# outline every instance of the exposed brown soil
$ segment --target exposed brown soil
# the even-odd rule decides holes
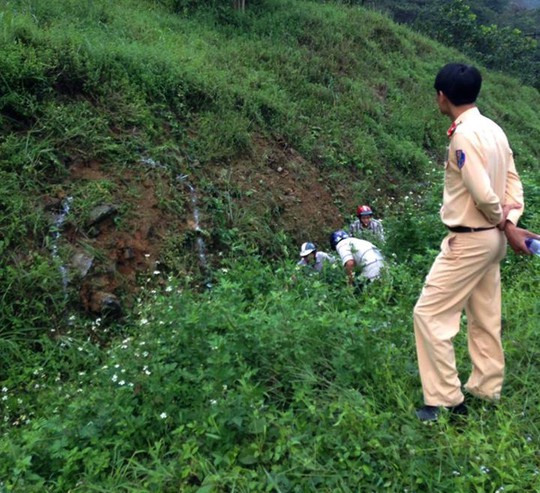
[[[298,242],[314,241],[320,244],[322,248],[326,248],[327,232],[342,226],[343,219],[339,210],[334,203],[334,194],[328,182],[315,165],[307,161],[297,152],[285,142],[270,143],[259,137],[254,142],[252,154],[246,158],[238,159],[231,163],[228,169],[227,180],[240,188],[244,193],[241,199],[241,207],[252,211],[256,217],[264,217],[264,212],[270,207],[274,211],[268,220],[272,221],[274,229],[284,231]],[[223,167],[212,169],[214,182],[219,183]]]
[[[104,298],[111,296],[118,299],[121,305],[129,304],[139,287],[142,276],[146,277],[156,268],[169,235],[180,235],[195,228],[188,187],[183,191],[161,170],[163,179],[155,180],[160,170],[152,170],[153,178],[149,176],[148,170],[135,166],[116,176],[103,163],[78,161],[70,166],[70,180],[104,180],[115,182],[114,206],[122,210],[122,219],[116,222],[116,214],[106,218],[89,232],[88,228],[67,223],[63,234],[75,251],[93,251],[93,263],[90,271],[77,281],[81,304],[88,312],[99,314],[104,310]],[[251,217],[263,217],[272,223],[272,231],[284,231],[299,244],[307,240],[318,242],[325,250],[328,232],[343,226],[343,219],[334,202],[336,193],[316,166],[308,162],[284,142],[270,142],[260,137],[255,139],[252,152],[249,156],[231,160],[228,164],[218,163],[206,167],[201,174],[208,182],[215,183],[217,195],[225,193],[230,187],[234,187],[235,210],[248,211]],[[160,199],[176,196],[180,193],[185,194],[186,214],[181,217],[166,211],[160,204]],[[201,226],[211,222],[201,206]],[[192,251],[193,259],[197,260],[197,251]]]

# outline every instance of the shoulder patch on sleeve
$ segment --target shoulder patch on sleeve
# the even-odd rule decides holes
[[[465,152],[461,150],[456,150],[456,159],[457,165],[459,169],[462,169],[465,164],[466,159]]]

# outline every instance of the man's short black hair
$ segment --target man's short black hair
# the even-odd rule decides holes
[[[437,91],[441,91],[449,99],[451,103],[457,106],[474,103],[480,91],[482,80],[479,70],[473,66],[460,63],[449,63],[442,68],[438,73],[435,79],[434,87]]]

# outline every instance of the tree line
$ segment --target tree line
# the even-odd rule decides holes
[[[385,11],[397,22],[409,25],[416,30],[440,42],[455,48],[491,69],[506,73],[519,79],[524,83],[540,90],[540,30],[538,26],[540,22],[540,8],[527,8],[525,3],[507,0],[341,0],[341,3],[363,6]]]

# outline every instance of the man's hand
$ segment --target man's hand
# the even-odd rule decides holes
[[[512,204],[507,204],[502,206],[502,214],[503,216],[501,221],[497,226],[500,230],[504,230],[507,221],[507,217],[509,212],[514,209],[519,209],[522,207],[520,204],[514,203]]]
[[[504,226],[504,232],[510,246],[516,254],[522,254],[531,255],[531,253],[524,242],[527,238],[531,238],[540,239],[540,235],[534,233],[522,228],[519,228],[509,221],[507,221]]]
[[[355,265],[356,265],[354,260],[349,260],[344,264],[344,268],[346,273],[348,277],[348,283],[353,286],[354,280],[354,275],[353,273]]]

